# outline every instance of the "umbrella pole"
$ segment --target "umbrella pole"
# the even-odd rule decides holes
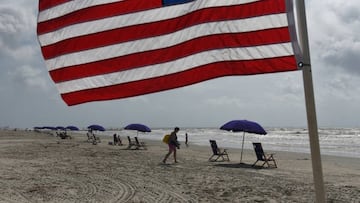
[[[244,131],[242,142],[242,148],[241,152],[240,163],[242,163],[243,147],[244,145],[244,139],[245,133]]]

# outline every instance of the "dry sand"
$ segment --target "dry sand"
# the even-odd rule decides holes
[[[297,153],[279,152],[275,155],[278,165],[277,169],[267,169],[251,168],[250,165],[256,160],[254,151],[245,151],[244,158],[245,165],[238,165],[240,150],[236,149],[229,149],[231,162],[207,162],[211,154],[210,147],[193,146],[183,147],[178,151],[179,164],[173,164],[173,158],[169,158],[169,164],[160,164],[167,151],[167,146],[159,141],[142,140],[148,144],[148,150],[126,150],[126,146],[117,146],[107,145],[112,137],[102,137],[102,142],[96,145],[87,142],[84,135],[73,135],[73,139],[64,140],[43,133],[2,130],[0,134],[0,202],[140,202],[310,202],[315,202],[310,155]],[[329,156],[323,156],[323,170],[328,202],[360,202],[360,159]]]

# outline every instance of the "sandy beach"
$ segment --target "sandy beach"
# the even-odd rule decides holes
[[[231,162],[207,162],[211,154],[210,147],[192,145],[185,147],[183,143],[178,153],[178,159],[180,163],[174,164],[171,156],[166,164],[160,163],[167,151],[167,146],[160,141],[141,140],[147,143],[147,150],[127,150],[127,140],[123,140],[125,146],[117,146],[109,145],[110,137],[101,137],[102,142],[95,145],[89,143],[84,135],[72,134],[73,139],[60,139],[52,135],[30,131],[0,130],[0,202],[152,202],[315,202],[310,154],[283,152],[276,152],[275,157],[279,168],[264,169],[250,167],[256,159],[254,151],[246,150],[243,157],[244,165],[239,165],[240,149],[228,149]],[[322,160],[327,202],[360,202],[360,159],[329,156],[323,156]]]

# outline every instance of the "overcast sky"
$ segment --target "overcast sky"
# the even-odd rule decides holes
[[[246,119],[256,121],[266,127],[306,127],[307,123],[302,75],[302,71],[251,76],[224,77],[177,89],[126,99],[87,103],[69,107],[64,103],[49,76],[42,57],[36,35],[37,0],[1,0],[0,11],[0,127],[25,128],[47,125],[55,126],[60,125],[76,125],[82,128],[95,123],[103,126],[120,128],[130,123],[143,123],[151,127],[219,127],[225,122],[235,119]],[[360,127],[360,4],[358,0],[306,0],[308,28],[313,75],[317,117],[319,127]]]

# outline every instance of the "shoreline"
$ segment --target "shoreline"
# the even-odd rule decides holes
[[[310,146],[308,135],[302,134],[304,137],[300,138],[300,141],[295,135],[295,140],[287,140],[290,142],[277,141],[277,137],[272,138],[268,138],[268,136],[260,137],[264,139],[259,139],[258,140],[259,136],[251,134],[247,134],[245,141],[244,149],[253,150],[252,147],[251,142],[256,141],[254,142],[260,141],[264,143],[263,147],[270,150],[274,151],[283,152],[290,152],[310,154]],[[225,147],[239,149],[241,148],[241,139],[240,135],[238,139],[232,140],[228,136],[232,134],[221,132],[223,136],[217,136],[217,133],[211,133],[207,134],[202,132],[190,132],[190,142],[197,145],[202,146],[208,146],[209,144],[208,139],[214,139],[218,141],[218,143],[224,145]],[[326,155],[344,157],[351,157],[356,158],[360,157],[360,151],[355,147],[359,140],[356,138],[354,145],[349,146],[349,141],[346,141],[348,144],[344,144],[332,146],[328,146],[327,139],[322,140],[320,135],[320,149],[322,155]],[[139,133],[139,137],[143,139],[147,139],[156,141],[162,139],[163,135],[169,132],[162,129],[161,131],[154,130],[150,135]],[[132,137],[135,136],[136,133],[124,130],[119,132],[117,131],[112,131],[100,132],[99,134],[112,136],[113,133],[116,133],[124,138],[128,135]],[[183,143],[185,140],[184,134],[180,133],[178,136],[180,142]],[[297,143],[299,142],[301,146],[297,147],[295,143]],[[285,139],[289,138],[294,134],[290,134],[290,136],[286,136]],[[205,131],[210,130],[208,129],[204,129]],[[189,132],[185,129],[184,131]],[[345,140],[349,140],[348,138]]]
[[[281,152],[290,152],[310,154],[309,138],[305,131],[300,133],[295,132],[281,131],[275,133],[270,131],[268,136],[260,136],[252,134],[247,134],[244,149],[253,150],[251,142],[256,142],[261,141],[266,149]],[[359,158],[360,156],[360,151],[356,147],[360,140],[356,136],[349,139],[346,135],[345,138],[337,137],[329,139],[329,135],[347,133],[345,132],[327,132],[319,131],[319,138],[321,154],[333,156]],[[190,132],[190,139],[191,143],[201,146],[209,146],[208,139],[214,139],[218,141],[218,143],[224,145],[225,147],[239,149],[241,148],[241,141],[239,135],[239,139],[233,139],[234,137],[229,133],[223,131],[213,132],[213,130],[217,131],[219,129],[211,128],[207,129],[197,128],[192,128],[198,130],[192,131],[188,129],[184,129],[185,132]],[[157,141],[162,139],[163,135],[172,130],[158,129],[154,129],[150,134],[146,133],[147,134],[140,133],[138,134],[139,138]],[[104,132],[96,132],[96,134],[106,136],[111,136],[115,133],[121,135],[122,139],[128,136],[134,137],[136,133],[128,130],[108,130]],[[185,142],[185,137],[184,133],[180,133],[178,136],[180,142]],[[82,130],[75,133],[86,134],[87,131]],[[352,132],[351,137],[359,133],[355,132]],[[284,138],[287,142],[282,141],[279,137]],[[352,144],[348,140],[353,140]],[[47,131],[53,133],[55,131]],[[338,144],[330,144],[332,143],[340,143]],[[205,134],[204,131],[208,131]],[[220,132],[220,136],[218,136]],[[301,134],[301,136],[297,135]]]
[[[167,151],[167,146],[160,141],[140,139],[147,143],[148,150],[126,150],[127,140],[123,139],[124,146],[117,146],[107,145],[113,139],[108,136],[101,136],[101,143],[94,145],[87,142],[83,134],[72,134],[73,138],[63,140],[47,134],[28,131],[0,131],[0,202],[152,202],[315,202],[312,174],[311,159],[310,154],[290,152],[276,152],[275,157],[279,168],[265,169],[248,167],[256,160],[254,150],[244,150],[243,159],[246,165],[239,165],[240,149],[228,149],[231,162],[207,162],[211,154],[210,146],[191,145],[188,147],[182,146],[178,153],[179,164],[172,164],[173,158],[169,157],[169,164],[160,164]],[[359,202],[360,184],[356,177],[360,177],[360,159],[354,158],[323,155],[322,160],[325,188],[328,202]]]

